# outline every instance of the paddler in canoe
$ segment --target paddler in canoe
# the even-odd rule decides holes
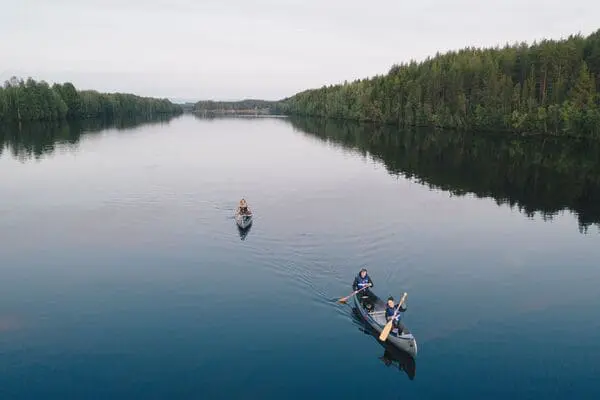
[[[393,296],[389,296],[387,300],[387,304],[385,310],[386,321],[390,322],[390,319],[393,319],[392,326],[392,332],[395,332],[401,335],[404,330],[404,325],[400,321],[402,312],[406,311],[406,306],[403,304],[399,309],[397,314]]]
[[[250,215],[252,214],[248,207],[246,200],[243,197],[240,201],[239,206],[239,214],[244,215]]]
[[[361,268],[361,269],[355,278],[352,285],[353,290],[358,292],[360,294],[363,305],[368,309],[372,309],[372,303],[370,300],[376,296],[371,292],[370,288],[374,286],[372,279],[370,277],[366,268]]]
[[[361,269],[355,278],[352,287],[354,291],[361,289],[367,288],[365,291],[370,291],[367,287],[374,287],[373,282],[368,274],[367,269],[365,268],[361,268]]]
[[[366,299],[368,300],[370,297],[375,295],[368,289],[374,286],[372,281],[367,272],[366,268],[361,268],[361,269],[355,278],[352,285],[353,291],[354,292],[349,295],[341,298],[337,301],[341,303],[345,303],[348,299],[356,294],[360,296],[363,300]],[[370,303],[364,306],[368,307],[371,305],[370,302],[366,302]]]
[[[353,284],[354,291],[349,295],[338,300],[339,303],[345,303],[351,297],[353,298],[356,310],[369,326],[379,333],[378,339],[382,342],[389,342],[399,349],[407,353],[414,358],[417,353],[417,344],[413,334],[400,322],[401,318],[399,314],[406,311],[405,301],[407,294],[405,291],[397,306],[392,296],[388,297],[387,302],[381,299],[369,289],[374,285],[365,268],[363,268],[355,278]]]

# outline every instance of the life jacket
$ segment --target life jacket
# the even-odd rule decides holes
[[[397,308],[397,304],[393,307],[389,307],[389,305],[386,305],[385,314],[387,320],[387,317],[393,317],[396,309]],[[400,309],[399,311],[396,315],[395,320],[399,321],[401,317],[400,313]]]
[[[367,286],[369,282],[369,277],[366,273],[364,278],[362,278],[359,273],[359,275],[357,277],[357,283],[358,289],[362,289],[363,287]]]

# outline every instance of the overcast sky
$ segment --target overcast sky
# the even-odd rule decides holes
[[[563,37],[579,32],[586,35],[600,28],[600,1],[594,0],[369,0],[21,0],[1,0],[0,5],[0,79],[5,80],[14,75],[55,82],[72,81],[78,88],[126,92],[175,99],[215,99],[226,100],[248,98],[279,99],[305,89],[385,73],[394,63],[423,58],[436,52],[471,46],[491,46],[510,42]]]

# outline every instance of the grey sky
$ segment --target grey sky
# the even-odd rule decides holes
[[[3,0],[0,6],[0,80],[14,75],[54,81],[72,81],[77,87],[178,99],[230,99],[253,98],[278,99],[305,89],[388,72],[392,64],[467,46],[491,46],[510,42],[563,37],[579,32],[586,35],[600,28],[600,2],[596,0],[422,0],[415,2],[398,0],[34,0]]]

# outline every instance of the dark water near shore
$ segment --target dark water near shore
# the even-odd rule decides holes
[[[392,129],[311,119],[258,118],[202,119],[187,115],[150,124],[131,120],[109,125],[99,122],[0,129],[0,399],[75,398],[204,398],[208,399],[341,398],[422,399],[437,398],[598,398],[600,341],[600,151],[596,144],[545,139],[433,132],[396,132]],[[349,294],[353,275],[366,264],[380,296],[408,294],[405,323],[417,337],[419,352],[416,360],[378,343],[353,316],[351,308],[330,300]],[[256,215],[249,232],[239,232],[232,218],[233,208],[243,195]]]

